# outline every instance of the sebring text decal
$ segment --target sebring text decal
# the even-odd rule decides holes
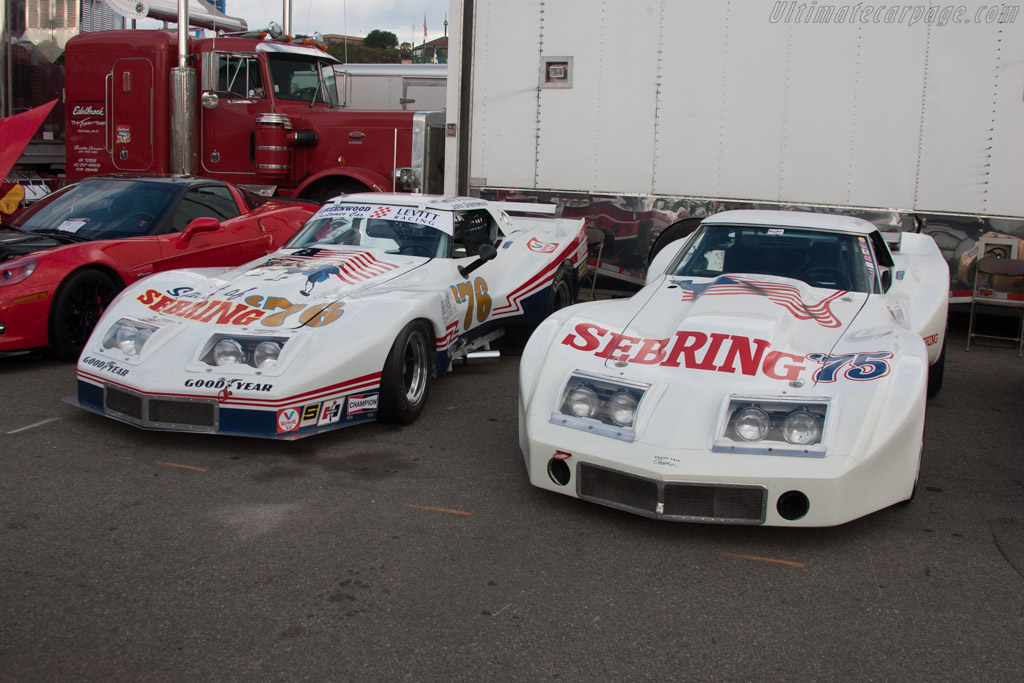
[[[890,352],[873,352],[832,355],[815,353],[804,356],[771,349],[769,340],[727,334],[680,330],[671,338],[657,339],[633,337],[614,333],[594,323],[578,323],[570,334],[561,340],[562,344],[583,352],[592,352],[596,357],[631,363],[739,374],[752,376],[760,374],[775,380],[796,381],[805,370],[813,370],[813,381],[832,382],[839,376],[858,381],[872,380],[888,375]]]

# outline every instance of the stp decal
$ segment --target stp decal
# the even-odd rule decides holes
[[[558,245],[557,243],[545,242],[540,241],[535,238],[530,238],[527,243],[527,248],[532,251],[545,254],[552,253],[557,249]]]

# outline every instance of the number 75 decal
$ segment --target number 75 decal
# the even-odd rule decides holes
[[[449,286],[457,303],[461,304],[468,301],[463,329],[468,330],[473,322],[474,300],[477,322],[482,323],[488,318],[492,308],[492,299],[488,292],[488,285],[483,278],[477,276],[472,283],[468,281]]]
[[[812,379],[817,382],[827,383],[834,382],[841,369],[847,379],[858,381],[874,380],[886,376],[889,372],[888,359],[892,358],[892,352],[865,352],[834,355],[816,353],[808,354],[807,359],[821,363],[822,367],[815,372]]]

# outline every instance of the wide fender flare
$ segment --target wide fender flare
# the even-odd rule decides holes
[[[393,192],[393,184],[391,180],[379,173],[367,169],[357,168],[343,168],[325,170],[307,177],[296,189],[295,196],[303,197],[307,188],[325,179],[335,178],[339,180],[348,179],[355,180],[367,186],[371,191],[380,192]]]

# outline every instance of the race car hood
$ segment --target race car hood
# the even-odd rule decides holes
[[[626,340],[668,340],[664,348],[671,354],[672,350],[704,356],[716,347],[725,352],[741,338],[755,350],[763,344],[772,351],[801,355],[811,352],[829,353],[856,317],[865,302],[867,294],[814,288],[797,280],[767,276],[724,275],[717,278],[668,278],[641,307],[622,332]],[[634,352],[625,357],[621,352],[609,355],[606,366],[625,359],[643,363],[649,359]],[[706,363],[714,362],[716,358],[707,358]],[[718,356],[719,365],[726,360]],[[653,341],[646,346],[653,349]]]
[[[17,115],[0,119],[0,140],[5,141],[0,147],[0,184],[6,178],[39,127],[51,111],[57,100],[53,100],[45,104]]]
[[[210,282],[209,291],[192,293],[193,297],[201,295],[215,296],[218,291],[229,289],[240,292],[251,290],[299,301],[314,299],[320,301],[341,299],[394,280],[423,264],[423,259],[383,253],[377,249],[317,249],[281,250],[265,258],[228,271]]]

